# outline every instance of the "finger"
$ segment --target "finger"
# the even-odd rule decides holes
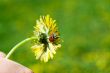
[[[6,55],[2,52],[0,50],[0,58],[5,58]]]
[[[20,64],[10,60],[7,60],[10,64],[13,69],[15,69],[16,73],[33,73],[32,70],[31,70],[28,68]]]
[[[24,68],[24,72],[27,73],[35,73],[33,71],[27,68]]]
[[[18,67],[15,71],[15,73],[33,73],[32,70],[31,70],[27,68],[18,66]]]

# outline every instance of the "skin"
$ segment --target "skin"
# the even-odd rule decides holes
[[[0,53],[0,73],[33,73],[32,70],[31,70],[24,66],[11,60],[7,59],[5,59],[5,54],[1,52]]]

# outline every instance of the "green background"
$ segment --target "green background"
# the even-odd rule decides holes
[[[28,67],[34,71],[36,73],[110,73],[110,0],[0,0],[0,50],[6,53],[8,53],[13,46],[24,39],[33,35],[33,33],[34,27],[36,23],[36,19],[38,19],[40,15],[45,15],[49,14],[52,18],[58,20],[55,22],[57,22],[61,36],[64,42],[62,42],[62,48],[61,48],[57,50],[57,54],[55,55],[53,60],[49,60],[49,62],[47,63],[40,62],[39,60],[35,60],[35,57],[33,53],[30,48],[33,44],[30,42],[24,45],[18,49],[14,52],[10,59],[11,59],[20,63]]]

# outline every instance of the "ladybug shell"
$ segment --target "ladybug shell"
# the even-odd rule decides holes
[[[55,38],[54,34],[51,34],[49,38],[50,43],[51,42],[54,42]]]

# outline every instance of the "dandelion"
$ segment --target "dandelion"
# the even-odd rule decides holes
[[[52,20],[49,15],[45,16],[40,17],[40,19],[36,21],[36,24],[34,34],[37,38],[38,36],[38,39],[37,44],[36,42],[34,46],[32,46],[32,48],[35,54],[36,58],[36,59],[40,59],[42,61],[46,62],[49,60],[47,59],[52,59],[54,54],[56,54],[56,50],[61,47],[60,40],[60,38],[58,30],[56,26],[55,20]]]
[[[33,41],[35,42],[33,46],[31,47],[33,52],[35,53],[36,59],[40,59],[41,61],[48,62],[49,59],[53,59],[54,54],[56,54],[56,50],[61,47],[61,43],[60,45],[61,40],[59,34],[58,29],[56,25],[55,20],[52,19],[52,17],[51,19],[49,15],[45,16],[41,16],[39,20],[36,20],[36,26],[33,28],[35,28],[34,32],[34,36],[30,38],[28,38],[24,40],[19,43],[14,47],[12,49],[8,54],[6,57],[7,58],[11,57],[10,56],[16,49],[17,48],[23,44],[27,42],[32,40]]]

